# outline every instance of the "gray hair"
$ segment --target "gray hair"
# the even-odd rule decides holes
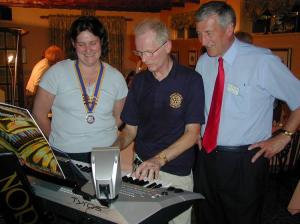
[[[170,36],[169,30],[166,25],[166,24],[157,19],[149,18],[148,18],[142,21],[135,27],[134,32],[136,36],[138,36],[150,30],[154,31],[156,34],[156,41],[161,44],[169,40],[169,36]]]
[[[213,15],[217,15],[219,19],[219,23],[222,27],[226,27],[232,23],[234,28],[236,24],[236,15],[232,7],[225,2],[221,1],[211,1],[200,6],[200,7],[196,12],[195,16],[196,20],[196,22],[200,22],[206,19],[210,16]]]

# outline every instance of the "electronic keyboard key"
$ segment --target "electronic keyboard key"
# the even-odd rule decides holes
[[[139,186],[144,186],[145,185],[145,181],[143,180],[136,179],[134,180],[134,184],[135,184]]]
[[[133,179],[132,184],[137,185],[139,185],[139,181],[140,183],[139,179]]]
[[[122,179],[122,181],[126,182],[124,183],[128,182],[129,177],[127,176],[123,176]]]
[[[134,180],[133,177],[129,177],[128,180],[129,183],[134,184]]]
[[[87,172],[90,173],[91,171],[91,167],[84,166],[86,167],[82,167],[81,169],[83,172]]]
[[[171,186],[167,188],[167,191],[174,191],[175,189],[175,188]]]
[[[148,181],[149,183],[143,186],[146,188],[149,188],[147,187],[152,188],[155,184],[156,186],[156,181],[158,180],[151,180],[153,181]],[[150,185],[151,185],[151,186],[150,187]]]
[[[140,180],[134,177],[129,173],[129,174],[123,176],[122,179],[123,182],[132,184],[145,187],[146,188],[160,188],[162,187],[167,188],[171,186],[171,184],[169,183],[164,183],[163,181],[157,180],[150,181],[146,178],[142,180]]]
[[[164,185],[161,187],[166,188],[167,188],[171,186],[171,183],[161,183]]]
[[[157,185],[152,188],[154,189],[163,187],[162,186],[162,184],[157,184]]]
[[[184,192],[184,190],[179,188],[175,188],[174,192],[176,193],[180,193]]]
[[[145,187],[147,188],[152,188],[156,186],[157,184],[154,182],[149,185]]]
[[[148,181],[149,182],[142,187],[146,188],[151,184],[154,182]]]
[[[144,180],[140,180],[134,177],[127,177],[129,183],[136,185],[141,186],[145,185],[145,181]]]
[[[140,186],[144,186],[150,183],[148,182],[150,181],[144,180],[143,181],[142,179],[141,184]]]

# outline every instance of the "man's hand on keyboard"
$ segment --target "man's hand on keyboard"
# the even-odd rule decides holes
[[[154,157],[150,159],[146,161],[145,161],[141,164],[138,167],[132,175],[133,176],[141,180],[145,179],[146,178],[149,180],[157,179],[159,176],[160,167],[161,167],[159,159],[156,157]]]

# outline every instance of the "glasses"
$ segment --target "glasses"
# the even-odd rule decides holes
[[[151,52],[149,51],[143,51],[143,52],[135,50],[133,52],[136,56],[141,57],[143,57],[143,55],[147,57],[151,57],[155,55],[154,54],[162,48],[167,42],[166,40],[162,45],[155,50]]]

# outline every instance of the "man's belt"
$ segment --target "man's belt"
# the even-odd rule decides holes
[[[249,146],[251,145],[247,145],[233,146],[222,146],[218,145],[216,148],[216,151],[227,152],[240,152],[247,151]]]

